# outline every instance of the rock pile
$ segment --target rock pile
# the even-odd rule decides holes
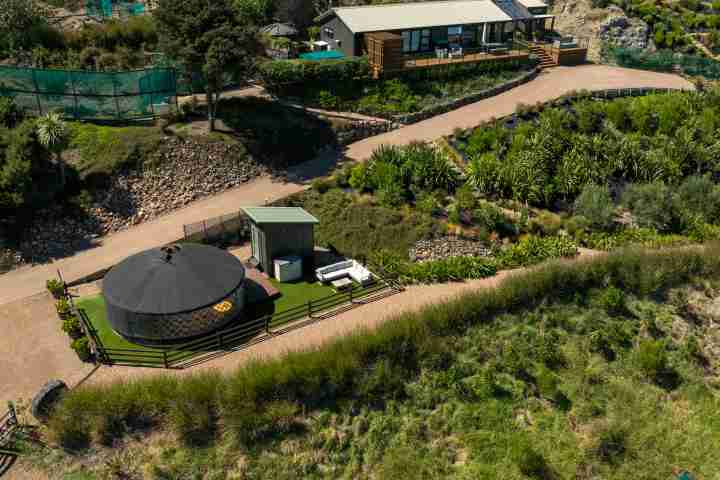
[[[621,13],[609,17],[600,24],[598,34],[599,39],[604,42],[625,48],[644,49],[651,47],[651,44],[649,40],[650,28],[645,22],[639,19],[631,19]]]
[[[470,240],[452,236],[446,236],[428,240],[420,240],[409,250],[409,260],[420,262],[439,260],[459,256],[478,256],[487,257],[491,255],[491,251],[486,245],[481,242]]]
[[[68,255],[81,248],[86,248],[96,236],[109,234],[157,217],[188,204],[193,201],[245,183],[265,172],[265,168],[253,159],[241,145],[233,145],[220,142],[204,142],[167,137],[163,148],[146,160],[144,169],[123,171],[112,178],[109,187],[101,192],[96,192],[94,201],[87,209],[87,215],[81,218],[68,217],[59,207],[40,212],[22,249],[26,261],[37,263]]]

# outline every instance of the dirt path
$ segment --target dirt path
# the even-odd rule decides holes
[[[77,279],[113,264],[134,253],[179,239],[183,225],[232,212],[245,205],[257,205],[303,190],[314,176],[323,174],[336,158],[326,156],[294,168],[286,181],[277,181],[266,177],[215,196],[204,199],[157,219],[101,239],[96,247],[50,264],[22,268],[0,276],[0,305],[43,292],[46,279],[55,276],[57,268],[61,269],[67,280]],[[692,84],[675,75],[597,65],[588,65],[577,67],[560,67],[545,71],[535,80],[502,94],[409,126],[352,144],[346,150],[347,156],[357,160],[364,160],[381,144],[406,144],[414,140],[430,140],[452,133],[453,129],[471,127],[491,118],[506,115],[514,111],[518,103],[526,104],[549,100],[573,90],[642,87],[693,88]]]

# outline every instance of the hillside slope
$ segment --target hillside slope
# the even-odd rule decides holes
[[[628,47],[639,48],[654,48],[649,37],[649,28],[647,24],[639,19],[627,17],[623,10],[615,6],[611,6],[607,8],[593,8],[591,0],[556,0],[551,7],[550,13],[556,15],[555,29],[565,35],[589,41],[588,57],[591,61],[599,62],[602,43],[608,41]]]

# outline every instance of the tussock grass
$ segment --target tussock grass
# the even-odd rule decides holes
[[[577,262],[553,262],[520,274],[510,275],[498,288],[472,292],[457,299],[398,316],[372,331],[361,330],[310,351],[289,353],[278,359],[253,361],[227,376],[214,373],[203,373],[181,378],[162,375],[118,383],[82,386],[66,395],[51,418],[49,427],[56,441],[68,448],[81,449],[95,442],[107,444],[131,431],[148,428],[170,428],[187,446],[205,445],[224,434],[249,445],[293,430],[296,412],[347,401],[359,402],[364,405],[382,404],[405,395],[405,384],[427,367],[440,368],[451,354],[444,339],[463,335],[471,329],[493,321],[502,322],[503,315],[525,311],[549,301],[572,300],[593,290],[611,285],[627,294],[645,295],[685,283],[694,278],[720,278],[720,245],[711,244],[704,247],[659,251],[625,250]],[[620,457],[625,447],[619,444],[623,431],[615,429],[603,437],[603,444],[592,447],[609,460]],[[519,452],[519,458],[531,465],[541,465],[534,452]],[[544,390],[552,392],[555,384],[552,373],[545,372]],[[534,367],[520,363],[517,371]],[[608,304],[614,308],[622,301],[615,299]],[[547,346],[557,340],[548,336]],[[561,366],[565,360],[561,357],[555,363]],[[502,378],[489,383],[501,384]]]

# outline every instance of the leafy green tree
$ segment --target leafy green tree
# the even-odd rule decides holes
[[[40,3],[35,0],[3,0],[0,3],[0,50],[3,47],[11,51],[15,51],[19,49],[30,49],[33,45],[33,38],[38,28],[46,25],[47,11]]]
[[[215,130],[217,111],[226,75],[231,74],[237,79],[247,76],[254,68],[255,60],[260,50],[257,28],[248,17],[237,10],[231,0],[160,0],[158,7],[154,12],[162,49],[171,57],[179,61],[188,72],[202,72],[206,82],[209,127],[210,131]]]
[[[31,120],[25,120],[12,130],[0,128],[0,209],[5,209],[15,215],[25,208],[39,208],[47,205],[61,189],[55,169],[51,163],[46,149],[38,142],[37,138],[35,122]]]
[[[55,163],[59,166],[61,174],[61,185],[63,188],[66,184],[66,170],[64,162],[62,158],[62,153],[67,147],[69,139],[69,132],[66,124],[58,113],[49,113],[38,119],[36,124],[38,141],[55,157]]]

